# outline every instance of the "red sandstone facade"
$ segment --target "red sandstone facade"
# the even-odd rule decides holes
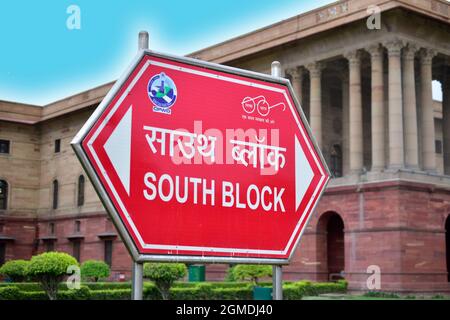
[[[311,221],[299,247],[298,253],[293,262],[287,269],[290,277],[323,281],[328,280],[331,274],[343,269],[343,277],[349,281],[350,288],[357,290],[367,290],[366,282],[368,278],[367,268],[371,265],[379,266],[381,273],[381,286],[383,290],[397,291],[448,292],[450,288],[447,277],[448,273],[446,257],[446,226],[450,210],[450,190],[437,188],[433,185],[409,182],[396,182],[368,183],[362,186],[354,186],[330,188],[327,192],[317,209],[318,214]],[[336,223],[329,223],[333,217],[339,217],[343,223],[343,230],[336,230]]]

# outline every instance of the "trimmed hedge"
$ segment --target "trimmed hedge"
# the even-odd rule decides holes
[[[3,287],[8,287],[12,286],[16,287],[21,291],[41,291],[42,289],[41,285],[38,283],[33,282],[13,283],[3,282],[5,283],[0,283],[0,289],[5,288]],[[66,287],[65,284],[64,287]]]
[[[131,283],[129,282],[83,282],[83,285],[87,286],[90,290],[112,290],[127,289],[131,290]]]
[[[172,288],[194,288],[199,285],[203,285],[210,284],[215,288],[246,288],[252,285],[247,282],[175,282]],[[92,290],[106,290],[127,289],[131,289],[131,282],[84,282],[81,284],[85,286]],[[31,282],[16,283],[4,282],[0,282],[0,288],[7,286],[14,286],[18,287],[21,291],[38,291],[42,290],[42,289],[39,283]],[[261,282],[258,286],[267,287],[271,287],[273,283],[269,282]],[[154,287],[153,283],[149,281],[144,281],[144,287]],[[66,285],[64,282],[59,285],[59,290],[68,290]],[[284,286],[292,282],[287,281],[282,283]]]
[[[175,283],[171,291],[171,298],[175,300],[251,300],[253,296],[252,285],[248,283],[234,283],[220,282],[214,283],[208,282],[186,283],[181,282]],[[131,285],[129,282],[119,283],[84,283],[79,290],[69,290],[62,285],[58,294],[58,299],[63,300],[128,300],[131,296]],[[306,281],[301,281],[297,282],[283,283],[283,291],[284,299],[291,300],[298,300],[305,296],[315,296],[325,293],[345,293],[347,289],[347,281],[340,281],[333,283],[317,283]],[[39,284],[33,283],[0,283],[0,300],[48,300],[47,295],[40,289]],[[144,299],[153,300],[162,300],[161,295],[155,285],[150,282],[145,282],[143,290]],[[270,283],[264,283],[264,287],[270,287]]]
[[[374,291],[370,291],[363,294],[363,296],[367,297],[380,298],[384,298],[397,299],[401,297],[398,294],[390,292]]]
[[[109,289],[106,289],[102,290],[91,290],[90,293],[90,300],[129,300],[131,296],[131,289],[115,289],[113,290]]]
[[[298,300],[305,296],[317,296],[321,294],[328,293],[344,293],[347,291],[347,287],[348,283],[344,280],[340,280],[337,282],[319,283],[315,283],[308,281],[301,281],[293,283],[288,284],[283,286],[283,293],[284,299],[289,300]]]
[[[5,286],[7,287],[0,288],[0,300],[18,300],[21,298],[21,294],[22,292],[15,286]]]
[[[43,290],[37,291],[21,291],[18,287],[14,286],[7,286],[0,288],[0,300],[49,300],[47,295]],[[58,300],[86,300],[90,299],[91,291],[86,286],[81,286],[80,290],[67,290],[59,292],[57,296]]]

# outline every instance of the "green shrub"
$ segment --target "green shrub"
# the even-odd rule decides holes
[[[42,290],[42,288],[39,283],[31,282],[20,282],[14,283],[2,282],[4,283],[0,283],[0,288],[3,288],[8,286],[12,286],[12,285],[16,287],[21,291],[38,291]]]
[[[251,286],[246,285],[248,286],[247,287],[217,288],[213,289],[210,296],[206,299],[215,300],[251,300],[253,296],[253,292]]]
[[[210,285],[213,289],[220,288],[249,288],[252,286],[247,282],[204,282],[196,285]],[[183,286],[188,283],[178,282],[174,284],[174,287],[179,287]]]
[[[258,285],[259,278],[268,277],[272,276],[272,267],[267,265],[235,265],[232,269],[233,278],[237,280],[247,281],[251,281],[255,286]]]
[[[235,282],[236,280],[234,276],[234,271],[233,273],[234,266],[228,268],[227,273],[224,279],[225,282]]]
[[[199,288],[171,288],[170,291],[170,297],[175,300],[192,300],[197,299],[201,300],[197,297],[199,296],[200,290]]]
[[[144,282],[143,291],[143,298],[146,300],[159,300],[161,299],[161,295],[154,283],[150,282]]]
[[[47,300],[49,299],[47,294],[43,291],[42,290],[40,291],[20,291],[21,298],[19,299],[24,300]]]
[[[83,285],[87,286],[91,291],[94,290],[110,290],[127,289],[131,290],[131,283],[129,282],[84,282]]]
[[[370,291],[363,294],[363,296],[368,297],[382,298],[393,299],[398,299],[401,297],[397,294],[395,293],[376,291]]]
[[[6,283],[0,283],[0,288],[2,287],[14,285],[15,286],[21,291],[28,292],[38,291],[42,291],[42,285],[41,287],[40,283],[32,282],[8,283],[4,282]],[[60,291],[69,290],[66,283],[64,282],[63,282],[58,285],[58,291]],[[87,286],[90,290],[91,283],[83,283],[83,285]],[[106,283],[108,285],[113,284],[115,283]]]
[[[283,286],[283,298],[287,300],[299,300],[303,298],[303,292],[296,286],[291,284],[289,285]]]
[[[170,290],[170,294],[171,298],[179,300],[251,300],[253,295],[252,290],[253,285],[247,282],[224,283],[220,282],[205,282],[197,283],[175,282]],[[129,282],[121,283],[106,282],[104,283],[84,283],[80,290],[70,290],[61,283],[57,298],[65,300],[71,299],[110,300],[126,300],[131,298],[131,285]],[[290,300],[297,300],[301,299],[305,296],[314,296],[322,293],[341,292],[345,292],[346,288],[346,282],[328,283],[318,283],[306,281],[301,281],[297,282],[283,283],[283,294],[285,299]],[[35,283],[18,283],[13,285],[9,284],[0,286],[0,299],[33,300],[48,300],[46,293]],[[143,294],[145,299],[154,300],[161,300],[161,295],[155,284],[151,282],[144,282]],[[267,287],[270,287],[270,282],[260,283]]]
[[[0,288],[0,300],[48,300],[49,298],[47,294],[43,290],[37,291],[22,291],[18,288],[14,286]],[[90,298],[90,291],[86,286],[81,286],[81,288],[77,290],[68,290],[62,291],[57,293],[57,298],[61,300],[86,300]]]
[[[0,268],[0,275],[4,275],[10,279],[14,282],[21,282],[25,280],[26,276],[26,269],[29,263],[29,261],[23,260],[11,260],[3,264]]]
[[[110,268],[108,264],[102,261],[92,260],[86,260],[81,266],[81,275],[83,279],[88,279],[93,281],[96,282],[100,279],[104,278],[108,278],[110,274]]]
[[[127,288],[129,289],[113,289],[95,290],[91,290],[90,293],[90,299],[93,300],[129,300],[131,297],[131,288]]]
[[[326,293],[339,293],[346,292],[346,283],[315,283],[314,286],[315,294],[318,295]]]
[[[89,288],[85,286],[82,286],[78,289],[73,289],[69,290],[59,291],[57,295],[58,300],[86,300],[90,299],[91,292]]]
[[[283,285],[283,295],[285,299],[290,300],[297,300],[301,299],[305,296],[316,296],[321,294],[330,293],[345,293],[347,290],[347,283],[344,279],[337,282],[321,283],[320,282],[300,281]]]
[[[169,299],[170,293],[170,289],[174,282],[174,281],[184,277],[187,273],[187,269],[186,265],[182,264],[174,263],[146,263],[144,266],[144,276],[154,282],[156,286],[164,300]]]
[[[63,280],[66,275],[68,267],[72,265],[78,265],[77,260],[73,257],[65,253],[57,252],[48,252],[35,256],[33,256],[27,268],[27,276],[36,280],[40,283],[42,287],[47,294],[50,300],[53,300],[57,298],[58,288],[59,283]]]
[[[20,291],[17,287],[13,286],[6,286],[1,288],[0,289],[0,300],[19,300],[21,296],[21,292]]]

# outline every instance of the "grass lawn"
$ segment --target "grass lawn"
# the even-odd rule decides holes
[[[324,294],[326,295],[314,296],[306,296],[301,299],[304,300],[450,300],[450,296],[415,296],[411,295],[391,297],[373,296],[359,295],[341,294],[343,295],[338,294],[334,295],[335,294]]]

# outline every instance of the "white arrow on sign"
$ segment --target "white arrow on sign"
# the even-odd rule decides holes
[[[298,140],[297,136],[295,136],[295,177],[296,199],[296,210],[297,210],[313,178],[314,174]]]
[[[131,134],[132,112],[132,106],[130,106],[128,110],[122,118],[105,144],[104,148],[109,158],[127,193],[129,196],[130,182],[130,173],[131,151]]]

